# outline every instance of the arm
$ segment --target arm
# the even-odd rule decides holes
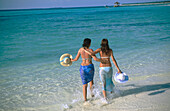
[[[105,64],[109,62],[107,60],[103,60],[98,58],[94,55],[95,56],[92,56],[94,60],[102,63],[103,64]]]
[[[93,54],[96,54],[100,52],[101,50],[101,48],[99,48],[93,52],[95,53]]]
[[[95,55],[91,57],[96,61],[101,62],[102,62],[102,59],[97,58]]]
[[[71,59],[72,63],[74,61],[77,61],[79,59],[80,55],[80,48],[79,50],[76,57],[74,58],[76,59]]]
[[[96,57],[93,50],[91,49],[89,50],[91,51],[89,51],[85,49],[84,50],[85,52],[92,56],[92,58],[96,61],[101,62],[102,60]],[[93,54],[94,54],[94,55],[93,56]]]
[[[108,61],[104,60],[98,58],[94,55],[92,55],[93,59],[96,61],[100,62],[104,64],[107,63],[107,62]],[[93,51],[92,49],[89,51],[96,53],[100,52],[100,48],[98,49],[95,51]]]
[[[91,50],[89,51],[84,48],[83,49],[84,51],[91,56],[94,56],[95,55],[93,51],[94,50]]]
[[[122,73],[121,70],[120,70],[118,65],[113,55],[113,51],[111,49],[111,56],[112,60],[118,71],[118,73]]]
[[[92,50],[91,52],[91,50],[89,51],[84,48],[83,49],[84,51],[90,55],[93,56],[101,51],[101,49],[100,48],[95,51]],[[94,58],[94,60],[95,60],[95,59]]]

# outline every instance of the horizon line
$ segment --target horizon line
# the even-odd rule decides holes
[[[0,9],[0,11],[13,11],[28,10],[41,10],[48,9],[46,10],[55,9],[69,9],[84,8],[96,8],[108,6],[114,6],[114,4],[112,5],[104,5],[100,6],[102,5],[98,6],[93,5],[95,6],[78,6],[64,7],[49,7],[35,8],[18,8],[4,9]],[[120,3],[121,5],[119,6],[123,5],[136,4],[143,4],[147,3],[145,4],[150,3],[165,3],[163,2],[168,3],[170,3],[170,0],[168,1],[157,1],[153,2],[155,1],[151,2],[143,2],[129,3]]]

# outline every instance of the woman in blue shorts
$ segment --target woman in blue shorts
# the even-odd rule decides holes
[[[89,82],[90,84],[90,89],[92,93],[93,80],[94,74],[94,65],[92,63],[92,56],[90,55],[86,52],[84,51],[86,50],[92,52],[93,52],[93,50],[89,48],[91,44],[91,39],[87,38],[85,39],[84,40],[82,47],[83,45],[83,47],[79,49],[79,50],[76,57],[75,58],[75,59],[70,60],[73,61],[77,61],[81,55],[82,59],[82,62],[80,68],[80,75],[82,80],[83,86],[83,92],[84,100],[87,101],[87,87]],[[97,61],[101,62],[101,59],[96,58],[96,56],[93,56],[93,59]]]

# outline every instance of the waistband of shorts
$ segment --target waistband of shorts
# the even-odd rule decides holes
[[[85,67],[94,66],[93,64],[91,64],[84,66],[80,65],[81,67]]]
[[[99,67],[99,69],[112,69],[112,67]]]

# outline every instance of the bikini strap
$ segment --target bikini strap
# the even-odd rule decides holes
[[[111,58],[109,57],[100,57],[103,58]]]

